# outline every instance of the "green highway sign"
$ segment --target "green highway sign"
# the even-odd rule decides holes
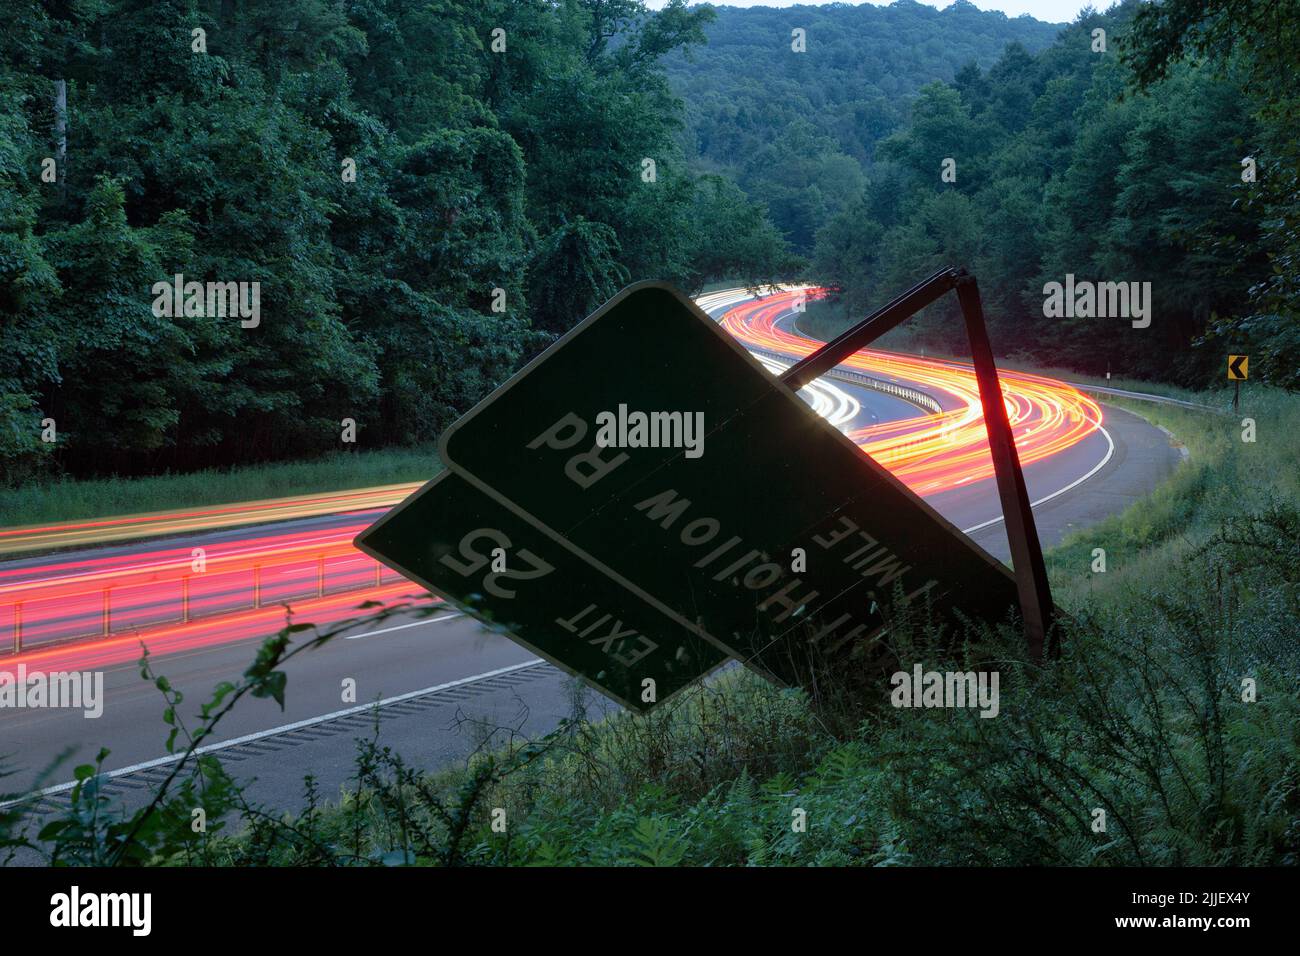
[[[784,386],[686,298],[664,284],[644,283],[625,289],[443,433],[443,461],[484,495],[684,627],[781,683],[806,684],[814,666],[878,651],[877,641],[902,603],[927,603],[948,620],[1002,621],[1019,605],[1015,581],[1008,568],[986,554]]]
[[[362,533],[355,542],[360,549],[439,596],[454,603],[632,710],[644,712],[727,660],[723,652],[668,615],[643,600],[456,475],[444,471]]]

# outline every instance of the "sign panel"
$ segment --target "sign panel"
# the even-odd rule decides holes
[[[1228,358],[1228,365],[1227,374],[1228,380],[1234,380],[1236,381],[1248,379],[1248,365],[1249,357],[1246,355],[1230,355]]]
[[[602,573],[564,547],[454,474],[445,471],[362,533],[354,542],[361,550],[465,610],[634,711],[644,712],[727,660],[723,652]]]
[[[986,554],[785,387],[690,302],[665,284],[641,283],[622,292],[446,431],[440,448],[445,462],[475,487],[727,653],[785,684],[806,683],[821,665],[876,653],[885,624],[908,603],[927,601],[946,619],[1002,621],[1019,602],[1010,570]]]

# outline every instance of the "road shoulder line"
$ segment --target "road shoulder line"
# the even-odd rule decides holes
[[[249,744],[269,737],[285,734],[396,704],[412,699],[471,684],[545,664],[542,659],[535,659],[398,695],[301,720],[197,748],[192,756],[199,756]],[[177,763],[185,754],[171,754],[100,774],[98,779],[102,782]],[[20,797],[0,803],[2,809],[67,792],[77,785],[77,781],[70,781],[31,792]]]

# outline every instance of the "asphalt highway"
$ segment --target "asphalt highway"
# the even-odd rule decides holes
[[[141,639],[150,645],[154,667],[183,692],[195,711],[218,682],[238,680],[262,638],[283,623],[287,603],[306,621],[358,620],[347,634],[289,663],[286,708],[267,700],[245,699],[210,740],[257,800],[281,809],[298,805],[305,774],[313,774],[327,796],[348,782],[357,739],[373,733],[378,714],[383,741],[424,767],[446,765],[501,734],[537,735],[571,714],[601,715],[614,706],[518,646],[451,609],[424,602],[376,622],[356,605],[369,598],[401,603],[416,592],[394,575],[375,579],[374,565],[357,563],[345,544],[390,502],[362,496],[339,511],[264,524],[189,531],[166,538],[60,552],[54,568],[48,555],[0,563],[0,641],[14,629],[13,609],[5,619],[4,595],[39,578],[55,590],[47,608],[28,605],[24,625],[31,643],[20,658],[0,658],[0,669],[12,669],[18,659],[44,671],[96,668],[104,673],[104,714],[95,720],[68,709],[0,710],[0,750],[11,773],[0,785],[12,794],[47,789],[46,807],[65,798],[73,767],[108,746],[105,769],[118,774],[109,787],[129,805],[140,800],[167,769],[162,699],[135,666]],[[883,373],[927,391],[944,409],[937,417],[892,394],[848,381],[823,379],[803,397],[870,452],[874,441],[883,461],[944,515],[997,557],[1009,556],[995,487],[974,458],[968,394],[953,370],[918,371],[903,365]],[[1016,439],[1045,450],[1028,456],[1024,471],[1044,547],[1148,494],[1177,464],[1181,456],[1166,434],[1126,411],[1082,402],[1054,411],[1051,387],[1025,379],[1023,397],[1011,406],[1022,424]],[[229,577],[200,596],[186,581],[196,548]],[[139,618],[128,628],[110,614],[109,639],[68,644],[41,636],[59,638],[70,628],[93,635],[103,623],[105,604]],[[751,300],[742,292],[703,298],[705,308],[719,318]],[[918,430],[925,421],[942,425],[934,435]],[[124,590],[102,595],[109,579]],[[136,569],[148,554],[161,563]],[[355,696],[344,694],[347,681],[355,681]]]

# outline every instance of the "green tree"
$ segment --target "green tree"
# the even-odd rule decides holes
[[[1226,0],[1170,0],[1138,9],[1123,54],[1133,73],[1132,85],[1140,91],[1162,89],[1184,60],[1204,58],[1223,73],[1245,76],[1241,84],[1251,100],[1257,126],[1252,135],[1234,137],[1243,161],[1254,163],[1255,179],[1237,186],[1237,197],[1258,230],[1257,241],[1228,232],[1226,253],[1249,257],[1253,247],[1267,259],[1267,266],[1250,289],[1250,308],[1216,316],[1209,340],[1218,350],[1253,351],[1252,376],[1292,389],[1300,389],[1300,282],[1296,279],[1300,256],[1300,151],[1294,133],[1300,114],[1300,96],[1295,92],[1293,74],[1300,51],[1300,2],[1285,0],[1243,5]]]

